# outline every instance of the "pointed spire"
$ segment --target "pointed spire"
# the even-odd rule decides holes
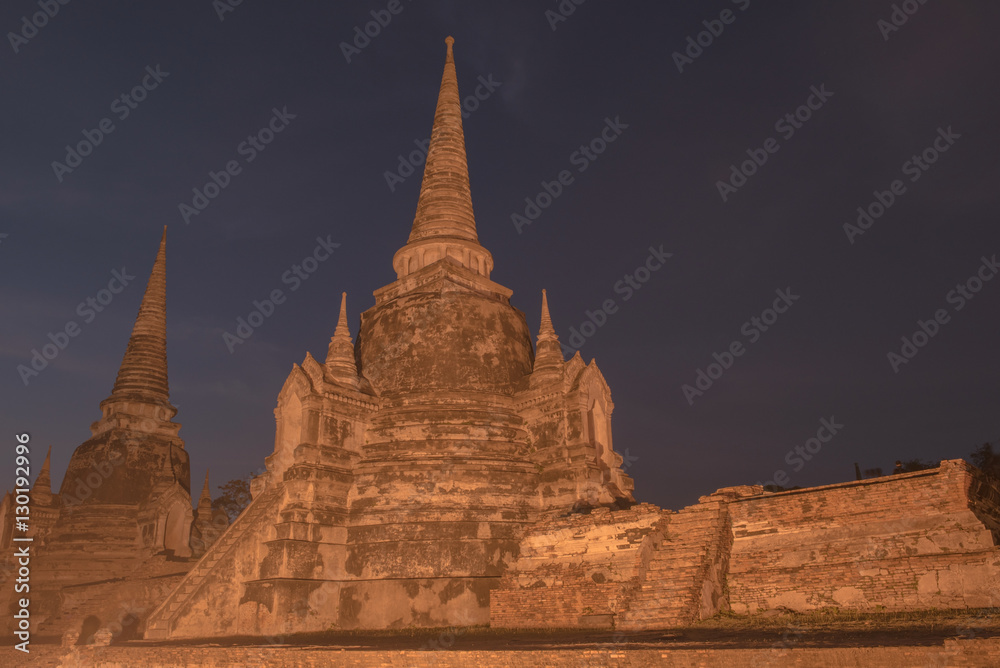
[[[346,297],[346,292],[342,292],[342,297],[337,326],[336,325],[334,336],[345,336],[350,340],[350,332],[347,318]]]
[[[452,46],[455,40],[450,36],[445,39],[447,46],[446,59],[417,209],[408,242],[434,237],[456,237],[478,243],[472,203],[462,121],[462,111]]]
[[[50,444],[49,451],[45,453],[45,460],[42,464],[42,470],[38,472],[38,476],[35,480],[35,484],[31,489],[32,493],[37,492],[42,490],[52,492],[52,477],[51,473],[52,465],[52,447]]]
[[[328,353],[325,363],[335,380],[357,387],[358,381],[357,370],[353,343],[350,334],[347,317],[346,292],[343,291],[338,322],[328,348]]]
[[[50,476],[51,458],[51,445],[50,445],[38,476],[35,481],[35,485],[32,489],[33,492],[38,487],[40,483],[44,486],[42,488],[51,492],[51,480]]]
[[[452,46],[455,40],[448,36],[446,58],[416,213],[407,244],[397,251],[393,259],[393,266],[399,279],[441,261],[449,260],[488,279],[493,268],[493,257],[479,244],[472,203],[462,121],[462,111]]]
[[[31,495],[32,503],[40,507],[52,506],[54,497],[52,490],[50,470],[51,446],[50,446],[38,475],[31,489]]]
[[[212,503],[209,480],[209,470],[206,470],[205,480],[198,504],[198,509],[200,510],[204,508],[210,508]]]
[[[164,228],[158,252],[120,369],[118,373],[110,399],[126,398],[169,403],[169,392],[167,372],[166,339],[166,274],[165,263],[166,225]]]
[[[533,373],[556,370],[561,371],[564,361],[561,347],[550,317],[546,291],[542,289],[542,296],[541,321],[537,339],[535,360]]]
[[[542,303],[541,318],[538,341],[558,340],[551,321],[547,299],[546,289],[542,289]]]
[[[195,511],[195,523],[196,527],[201,533],[202,541],[205,537],[206,529],[210,529],[213,510],[212,505],[212,500],[209,482],[209,471],[206,470],[205,482]]]

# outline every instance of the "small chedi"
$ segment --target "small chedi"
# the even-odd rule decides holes
[[[904,609],[985,607],[1000,604],[1000,486],[960,459],[926,471],[777,493],[756,486],[726,487],[677,512],[634,501],[632,482],[613,447],[611,392],[595,362],[564,358],[542,290],[540,327],[533,347],[524,315],[509,302],[513,292],[490,280],[494,258],[479,242],[473,210],[452,44],[450,38],[420,194],[409,238],[392,259],[397,280],[378,290],[352,342],[345,294],[341,297],[339,318],[323,362],[308,355],[292,369],[277,398],[274,451],[266,460],[266,473],[253,480],[251,505],[218,537],[204,494],[197,515],[191,511],[187,459],[167,397],[162,288],[163,245],[119,379],[90,440],[78,449],[63,484],[63,494],[103,461],[113,462],[107,480],[76,508],[72,524],[40,475],[34,503],[53,509],[44,548],[53,622],[76,634],[84,623],[108,626],[108,601],[135,601],[135,634],[162,640],[359,630],[488,625],[497,628],[579,627],[636,630],[680,626],[725,610],[750,614],[779,607],[806,610],[823,607]]]

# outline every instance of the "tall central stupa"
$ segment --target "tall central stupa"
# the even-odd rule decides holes
[[[338,629],[371,629],[488,624],[491,597],[507,567],[517,560],[523,534],[540,520],[584,506],[632,504],[632,480],[621,471],[622,458],[612,450],[610,391],[595,363],[585,364],[578,354],[565,362],[543,296],[536,352],[523,313],[510,304],[512,291],[490,280],[494,258],[479,242],[471,196],[456,71],[450,37],[417,209],[408,240],[392,259],[397,280],[374,292],[375,305],[363,313],[356,346],[351,342],[345,296],[324,364],[308,355],[291,372],[277,399],[275,451],[267,460],[267,473],[254,481],[252,503],[148,620],[146,638],[281,634]]]

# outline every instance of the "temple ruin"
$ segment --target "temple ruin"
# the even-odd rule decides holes
[[[48,512],[38,582],[46,581],[47,624],[76,633],[87,615],[109,625],[114,607],[134,600],[136,635],[159,640],[430,627],[654,629],[681,626],[725,610],[747,615],[777,608],[913,609],[983,607],[1000,603],[1000,485],[961,460],[943,462],[936,469],[777,493],[753,485],[723,488],[676,512],[637,501],[612,437],[612,394],[595,361],[564,357],[541,290],[541,323],[534,344],[523,313],[511,304],[512,291],[490,279],[495,260],[477,239],[452,42],[450,37],[419,198],[409,237],[391,260],[397,279],[374,292],[374,304],[363,313],[353,341],[346,294],[324,360],[305,353],[276,396],[274,450],[252,485],[253,501],[220,537],[213,532],[207,482],[197,512],[192,509],[188,459],[166,388],[165,240],[160,249],[117,382],[88,441],[75,451],[58,497],[50,493],[47,467],[33,490],[36,518]],[[79,488],[90,492],[71,509],[58,504]],[[95,470],[104,482],[90,487]]]

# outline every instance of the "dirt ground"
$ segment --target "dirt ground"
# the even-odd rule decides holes
[[[685,628],[656,631],[630,632],[595,629],[546,630],[542,631],[477,628],[433,629],[373,632],[335,632],[293,635],[270,638],[234,638],[187,641],[150,642],[138,640],[114,644],[133,647],[184,646],[224,647],[251,646],[338,647],[347,649],[376,650],[399,649],[528,650],[599,648],[642,649],[726,649],[919,646],[942,645],[946,639],[1000,638],[1000,608],[963,611],[877,612],[847,612],[830,610],[807,613],[776,612],[749,617],[723,614]],[[56,638],[33,638],[33,645],[59,644]]]

